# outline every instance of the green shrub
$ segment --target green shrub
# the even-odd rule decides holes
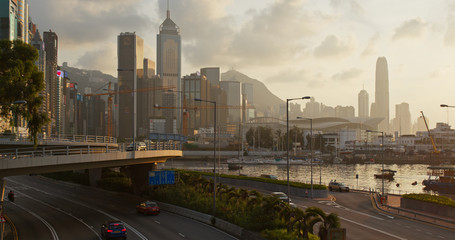
[[[401,196],[404,198],[412,199],[416,200],[433,203],[439,204],[451,207],[455,207],[455,201],[454,201],[448,197],[442,196],[433,195],[427,194],[406,194]]]
[[[220,176],[224,178],[239,179],[243,180],[256,181],[270,183],[276,184],[283,185],[287,186],[287,181],[283,180],[270,179],[257,177],[241,176],[234,175],[220,174]],[[297,182],[290,182],[290,186],[300,188],[306,189],[310,189],[311,185],[309,184]],[[186,170],[178,170],[179,172],[186,173],[198,174],[206,176],[213,176],[213,173],[207,172],[202,172]],[[325,190],[328,187],[324,185],[314,184],[313,185],[313,189]]]
[[[111,191],[123,192],[127,192],[131,193],[132,191],[132,184],[130,179],[126,177],[110,177],[106,178],[103,178],[97,182],[98,187]]]
[[[287,230],[285,229],[277,229],[269,230],[267,229],[263,231],[262,230],[261,235],[265,238],[271,240],[297,240],[300,238],[298,238],[293,234],[287,233]],[[309,234],[309,240],[318,240],[321,239],[317,236],[310,233]]]
[[[88,173],[84,172],[85,173],[69,171],[68,171],[63,172],[47,173],[41,175],[43,176],[54,179],[64,181],[71,182],[79,184],[88,186],[89,184],[89,177]]]

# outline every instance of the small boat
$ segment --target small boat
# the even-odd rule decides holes
[[[384,179],[393,180],[394,178],[394,176],[396,172],[395,170],[385,169],[381,170],[382,173],[378,174],[374,174],[374,177],[380,179]]]
[[[239,164],[229,163],[228,164],[228,169],[231,170],[236,170],[243,169],[243,166]]]
[[[445,190],[451,192],[455,192],[455,167],[439,166],[432,166],[428,167],[429,171],[428,172],[429,178],[425,180],[423,180],[422,184],[426,186],[426,189],[433,190]]]
[[[417,181],[415,181],[411,184],[413,185],[417,185]]]

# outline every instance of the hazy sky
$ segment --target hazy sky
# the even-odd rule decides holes
[[[395,117],[395,104],[409,102],[413,122],[417,119],[423,110],[433,128],[436,122],[447,122],[447,110],[438,106],[442,103],[455,106],[455,2],[447,0],[307,0],[170,0],[171,17],[180,28],[183,47],[182,76],[196,71],[203,67],[219,66],[222,73],[232,68],[265,83],[272,92],[282,99],[311,95],[328,106],[355,106],[357,114],[359,92],[364,89],[369,93],[370,103],[374,101],[375,64],[378,56],[385,56],[388,62],[390,93],[390,118]],[[58,63],[66,62],[73,67],[99,70],[116,76],[117,63],[116,38],[122,32],[134,32],[143,38],[146,46],[144,56],[155,61],[156,55],[156,35],[165,17],[167,4],[165,0],[29,0],[31,17],[41,32],[51,29],[59,36],[59,48]],[[449,109],[449,124],[455,127],[455,109]]]

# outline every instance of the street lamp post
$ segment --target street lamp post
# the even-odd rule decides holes
[[[310,120],[310,150],[311,158],[310,163],[311,169],[310,167],[311,177],[311,199],[313,199],[313,157],[314,159],[313,152],[312,144],[313,138],[313,129],[312,125],[313,119],[311,118],[307,118],[297,117],[297,119]],[[320,173],[320,182],[321,180],[321,172]],[[321,171],[321,169],[319,170]]]
[[[306,96],[305,97],[288,99],[286,101],[286,124],[287,142],[287,179],[288,197],[288,204],[290,200],[290,190],[289,173],[289,166],[290,168],[289,161],[289,101],[297,100],[302,99],[309,99],[312,97]]]
[[[383,151],[384,145],[384,132],[382,131],[367,130],[366,132],[370,132],[381,133],[381,148],[382,164],[382,197],[384,197],[384,149]]]
[[[210,103],[214,104],[214,142],[213,146],[214,150],[213,155],[214,160],[213,175],[214,180],[213,183],[213,220],[215,219],[216,207],[216,101],[213,101],[195,98],[194,101],[198,101]]]

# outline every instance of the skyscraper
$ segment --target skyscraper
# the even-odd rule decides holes
[[[118,59],[118,91],[127,90],[137,90],[137,78],[141,78],[143,74],[143,65],[144,61],[143,52],[143,39],[134,33],[125,32],[120,34],[118,37],[118,47],[117,51]],[[130,138],[137,135],[133,134],[133,127],[137,132],[136,121],[134,121],[137,111],[137,94],[119,94],[119,108],[118,112],[119,126],[119,137]]]
[[[403,103],[399,104],[395,104],[395,118],[392,123],[393,123],[393,130],[400,133],[400,135],[412,134],[411,133],[411,127],[412,129],[411,122],[411,116],[408,103]]]
[[[58,134],[59,128],[57,125],[60,125],[60,108],[59,104],[61,103],[61,96],[62,84],[61,79],[57,75],[57,67],[58,45],[58,38],[56,33],[49,30],[49,32],[43,32],[45,55],[45,69],[46,69],[45,73],[46,91],[49,95],[48,103],[50,112],[50,116],[48,116],[51,121],[52,134]]]
[[[385,57],[379,57],[376,62],[375,97],[375,101],[372,105],[371,113],[371,117],[381,117],[385,119],[378,125],[378,130],[386,133],[390,133],[389,124],[389,83],[388,68],[387,61]]]
[[[177,94],[182,91],[181,80],[181,40],[179,32],[180,30],[178,26],[170,19],[170,12],[168,7],[167,12],[167,16],[163,23],[160,26],[160,31],[157,37],[157,56],[156,60],[157,64],[157,73],[163,81],[163,86],[175,86],[177,90],[175,99],[176,99],[174,106],[178,107],[174,112],[178,111],[179,107],[181,107],[181,94]],[[174,114],[177,118],[177,126],[181,126],[181,114]],[[180,128],[180,133],[183,131]]]
[[[364,89],[360,91],[358,95],[358,117],[369,117],[369,96],[366,90],[365,91]]]

